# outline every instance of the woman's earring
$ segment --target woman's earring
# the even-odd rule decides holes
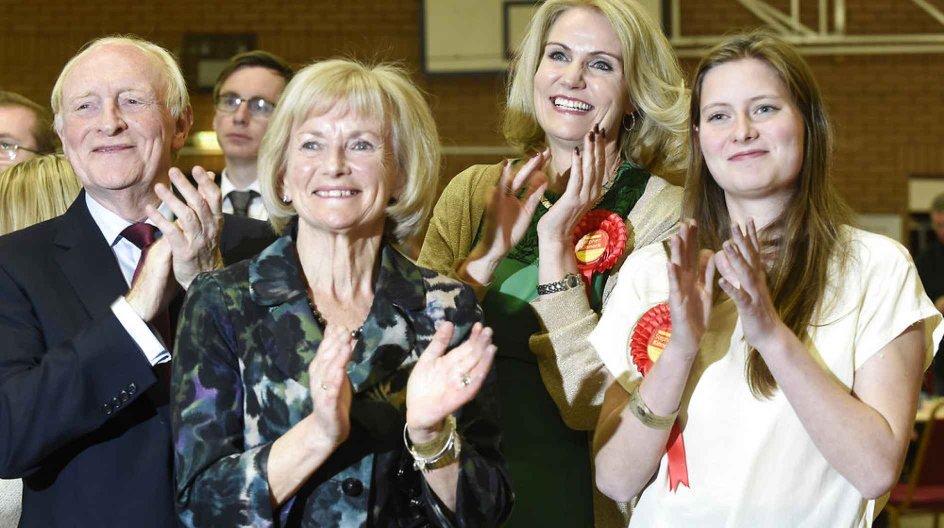
[[[287,205],[291,203],[291,200],[287,194],[284,194],[282,198],[282,203]]]
[[[630,132],[634,129],[636,122],[636,115],[635,111],[632,113],[624,116],[621,123],[622,127],[626,132]],[[629,117],[631,121],[631,123],[627,128],[626,123],[626,118]]]

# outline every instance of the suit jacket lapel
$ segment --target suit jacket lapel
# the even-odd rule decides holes
[[[249,267],[250,296],[256,304],[268,308],[268,316],[262,323],[268,334],[263,343],[265,353],[282,373],[304,385],[309,385],[307,368],[323,338],[322,331],[315,319],[308,303],[307,289],[302,279],[292,236],[283,236],[252,260]]]
[[[418,268],[389,245],[385,243],[382,248],[374,298],[370,312],[363,326],[362,337],[358,342],[348,372],[355,393],[364,391],[377,384],[379,380],[390,379],[393,372],[403,367],[408,361],[408,356],[415,351],[415,315],[410,313],[425,307],[425,285]],[[400,380],[405,388],[405,380]]]
[[[128,287],[120,270],[114,254],[88,210],[83,190],[64,215],[59,218],[59,231],[55,238],[53,252],[54,258],[90,315],[95,318],[108,310],[113,301],[128,291]]]

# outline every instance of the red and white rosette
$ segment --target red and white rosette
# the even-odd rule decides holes
[[[628,236],[626,226],[622,218],[617,214],[611,211],[602,209],[588,211],[581,219],[575,229],[574,235],[575,251],[578,269],[588,287],[593,274],[605,272],[614,266],[625,250]]]
[[[671,336],[671,318],[668,303],[662,303],[648,310],[635,324],[628,345],[631,360],[644,378],[666,347]],[[676,491],[680,483],[690,488],[683,437],[677,421],[671,428],[667,443],[668,468],[670,491]]]

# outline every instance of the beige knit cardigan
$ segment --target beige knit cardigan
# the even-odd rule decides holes
[[[535,299],[531,304],[544,329],[529,338],[530,349],[535,356],[544,385],[558,408],[565,424],[572,429],[592,431],[595,427],[609,378],[604,366],[587,338],[598,322],[600,316],[592,310],[582,287]],[[502,164],[472,166],[456,176],[448,185],[436,205],[418,261],[420,265],[457,278],[456,271],[468,255],[484,214],[487,192],[496,185],[500,177]],[[651,176],[643,194],[626,218],[628,235],[627,250],[612,271],[604,287],[603,309],[616,282],[623,260],[633,249],[664,240],[676,232],[680,214],[682,189],[656,176]],[[625,507],[618,509],[594,488],[595,525],[599,528],[625,527],[628,521]],[[472,285],[481,300],[488,285]]]

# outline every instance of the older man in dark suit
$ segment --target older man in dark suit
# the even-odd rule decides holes
[[[86,189],[63,216],[0,238],[0,477],[25,477],[21,526],[173,526],[172,457],[167,410],[167,373],[177,312],[185,290],[197,274],[251,255],[272,240],[266,225],[252,220],[227,217],[224,224],[219,189],[205,171],[195,170],[197,187],[171,166],[175,153],[183,146],[193,120],[185,85],[175,60],[164,49],[143,40],[108,37],[91,43],[65,65],[51,97],[55,122],[66,155]]]

